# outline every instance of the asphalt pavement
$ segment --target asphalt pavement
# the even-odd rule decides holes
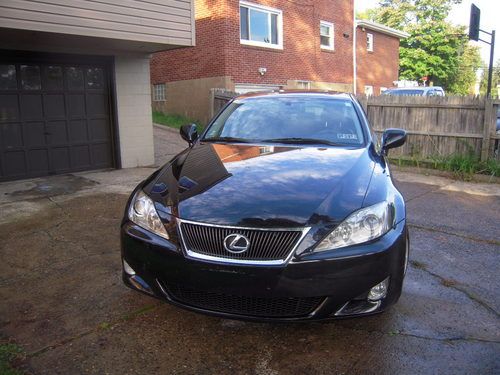
[[[500,374],[500,276],[498,270],[500,250],[500,185],[464,183],[446,179],[396,171],[395,178],[406,199],[411,239],[410,265],[400,301],[391,310],[376,316],[323,323],[279,324],[248,323],[205,316],[177,308],[125,288],[121,281],[119,227],[128,193],[138,181],[153,172],[154,168],[91,172],[0,184],[0,343],[13,342],[24,352],[15,363],[20,369],[35,374],[293,374]],[[157,165],[167,162],[184,145],[176,132],[155,128]]]

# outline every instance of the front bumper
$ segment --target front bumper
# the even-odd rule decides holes
[[[356,246],[352,256],[335,257],[335,252],[317,254],[300,261],[292,260],[286,264],[278,266],[264,266],[215,263],[187,258],[180,246],[157,236],[126,220],[121,229],[122,258],[133,271],[123,272],[123,279],[126,285],[181,307],[208,314],[231,318],[264,321],[270,320],[291,321],[328,319],[348,316],[365,315],[380,312],[397,301],[401,292],[407,246],[406,226],[404,221],[378,240],[365,244]],[[389,277],[390,282],[387,297],[377,302],[368,301],[366,297],[370,289]]]

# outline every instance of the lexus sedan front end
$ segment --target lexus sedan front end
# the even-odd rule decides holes
[[[409,244],[404,200],[392,181],[386,158],[387,151],[404,143],[407,134],[401,129],[386,129],[379,143],[358,101],[350,95],[319,92],[274,92],[241,96],[228,103],[199,137],[195,125],[186,125],[180,131],[190,146],[136,187],[129,200],[121,228],[123,280],[131,288],[191,310],[224,317],[265,321],[298,321],[360,316],[381,312],[399,299],[408,260]]]

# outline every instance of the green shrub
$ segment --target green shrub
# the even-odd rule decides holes
[[[500,176],[500,162],[497,160],[489,160],[485,162],[480,161],[475,155],[471,154],[464,155],[454,154],[456,155],[442,156],[434,156],[428,159],[420,159],[413,156],[411,157],[399,157],[395,160],[399,166],[413,166],[429,168],[451,172],[457,178],[463,180],[471,180],[474,174],[482,174],[494,176]]]
[[[157,111],[153,111],[152,116],[153,114],[153,123],[159,124],[161,125],[165,125],[172,128],[179,129],[183,125],[191,123],[194,123],[198,126],[198,130],[201,131],[202,127],[198,121],[190,119],[184,116],[175,114],[169,114]]]

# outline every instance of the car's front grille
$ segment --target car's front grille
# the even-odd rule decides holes
[[[225,313],[259,317],[282,318],[299,317],[308,315],[317,308],[324,298],[320,297],[286,298],[288,297],[271,298],[243,296],[203,291],[177,284],[166,284],[162,283],[168,294],[173,300],[186,305],[212,311]]]
[[[181,227],[182,235],[186,249],[192,252],[218,258],[255,261],[273,261],[286,259],[300,239],[304,231],[297,229],[293,230],[259,229],[237,228],[218,226],[212,226],[182,222]],[[249,240],[249,246],[246,251],[239,253],[228,252],[224,246],[224,239],[231,234],[238,234],[243,235]]]

